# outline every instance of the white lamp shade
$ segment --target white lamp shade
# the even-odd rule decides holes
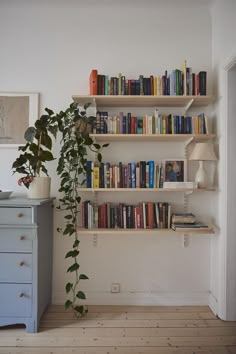
[[[197,143],[194,148],[189,158],[189,160],[193,160],[208,161],[217,160],[213,148],[213,144],[211,143],[206,142],[204,143]]]

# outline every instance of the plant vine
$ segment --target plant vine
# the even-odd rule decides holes
[[[76,318],[82,317],[87,311],[87,307],[80,304],[80,300],[85,300],[86,296],[84,292],[78,289],[80,281],[88,279],[87,275],[80,272],[79,256],[80,252],[80,244],[78,228],[79,224],[80,202],[81,204],[80,189],[86,183],[86,173],[91,173],[91,170],[88,171],[87,164],[88,149],[96,154],[96,159],[99,164],[102,160],[102,149],[110,144],[99,145],[95,143],[94,139],[90,137],[89,128],[93,123],[96,117],[86,116],[86,110],[89,104],[84,105],[84,110],[80,110],[77,103],[73,102],[65,112],[61,111],[57,116],[59,130],[62,134],[60,156],[58,161],[57,172],[60,178],[60,187],[59,191],[63,194],[59,200],[60,204],[58,209],[64,211],[65,227],[56,230],[67,236],[74,236],[72,248],[66,253],[65,258],[70,259],[72,262],[66,271],[69,273],[74,273],[74,282],[68,282],[65,288],[68,298],[65,303],[65,309],[71,308]]]

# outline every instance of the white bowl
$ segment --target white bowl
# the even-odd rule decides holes
[[[8,199],[13,191],[0,191],[0,199]]]

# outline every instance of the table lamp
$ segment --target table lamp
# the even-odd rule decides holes
[[[206,172],[204,168],[203,161],[210,161],[217,160],[213,148],[213,144],[211,143],[206,142],[204,143],[196,143],[196,144],[189,158],[189,160],[198,160],[199,162],[199,168],[196,174],[195,179],[195,180],[198,184],[198,188],[205,188],[209,187],[208,183],[208,177]]]

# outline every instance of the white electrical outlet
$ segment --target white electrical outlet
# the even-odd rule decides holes
[[[112,283],[111,286],[111,293],[119,293],[120,291],[120,283]]]

